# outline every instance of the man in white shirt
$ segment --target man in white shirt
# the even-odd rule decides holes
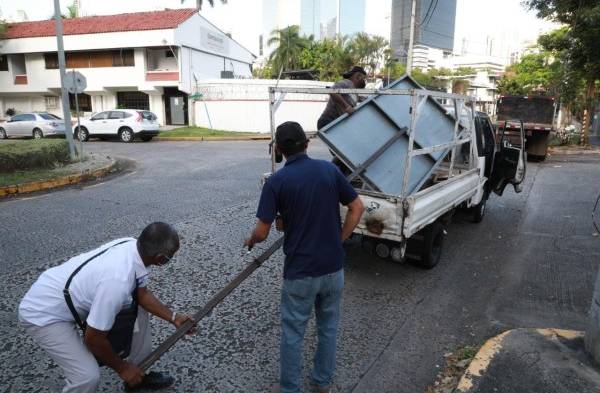
[[[191,317],[175,313],[162,303],[146,288],[148,276],[147,267],[153,265],[161,266],[169,262],[179,248],[179,237],[176,231],[166,223],[155,222],[145,228],[137,240],[133,238],[118,239],[93,250],[72,258],[60,265],[45,271],[32,286],[19,304],[19,320],[27,332],[50,356],[62,370],[66,378],[66,384],[62,392],[95,392],[99,382],[99,370],[98,361],[116,371],[128,388],[136,387],[159,388],[171,385],[175,380],[164,373],[152,372],[145,375],[136,365],[151,352],[151,337],[148,312],[179,327]],[[125,361],[114,351],[107,337],[119,312],[131,304],[134,291],[137,295],[138,309],[129,356]],[[87,325],[82,340],[75,322],[75,314]],[[70,310],[64,292],[67,286],[74,312]]]

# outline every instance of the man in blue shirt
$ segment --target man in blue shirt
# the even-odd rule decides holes
[[[301,392],[302,345],[307,324],[314,306],[318,333],[318,344],[312,374],[312,378],[319,392],[329,392],[335,369],[336,340],[340,315],[340,306],[344,282],[343,267],[345,256],[342,244],[352,233],[359,221],[364,209],[360,198],[336,166],[328,161],[310,159],[306,153],[308,140],[301,126],[294,122],[287,122],[278,126],[275,137],[275,150],[286,158],[286,165],[270,177],[263,188],[257,212],[258,221],[252,235],[244,244],[250,248],[267,238],[273,221],[278,220],[278,229],[283,229],[285,235],[284,246],[285,259],[281,306],[282,332],[280,350],[280,376],[281,392]],[[339,208],[340,203],[347,206],[348,210],[342,227]]]

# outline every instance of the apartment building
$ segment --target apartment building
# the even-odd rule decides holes
[[[115,108],[144,109],[155,112],[161,124],[193,124],[193,110],[188,111],[188,96],[196,91],[196,87],[202,80],[218,78],[251,78],[255,56],[204,18],[194,9],[170,10],[63,19],[67,69],[80,71],[87,78],[87,89],[78,98],[79,109],[86,114]],[[0,45],[0,116],[4,116],[7,109],[12,108],[18,112],[31,111],[47,111],[62,116],[56,37],[54,20],[10,24]],[[70,96],[71,111],[75,109],[75,97]]]

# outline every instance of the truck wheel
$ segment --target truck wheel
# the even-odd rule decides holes
[[[486,192],[483,197],[479,204],[478,204],[470,209],[472,214],[472,221],[475,223],[479,223],[483,220],[486,210],[486,204],[488,197]]]
[[[444,228],[442,224],[438,222],[434,222],[428,226],[423,230],[423,234],[424,238],[422,243],[421,258],[419,262],[420,266],[426,269],[430,269],[436,266],[440,260],[444,239]]]

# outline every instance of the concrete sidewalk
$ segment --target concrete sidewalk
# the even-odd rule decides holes
[[[600,370],[584,350],[583,332],[557,329],[513,329],[489,340],[483,345],[459,383],[456,392],[465,393],[523,393],[527,392],[560,393],[576,393],[600,392]]]

